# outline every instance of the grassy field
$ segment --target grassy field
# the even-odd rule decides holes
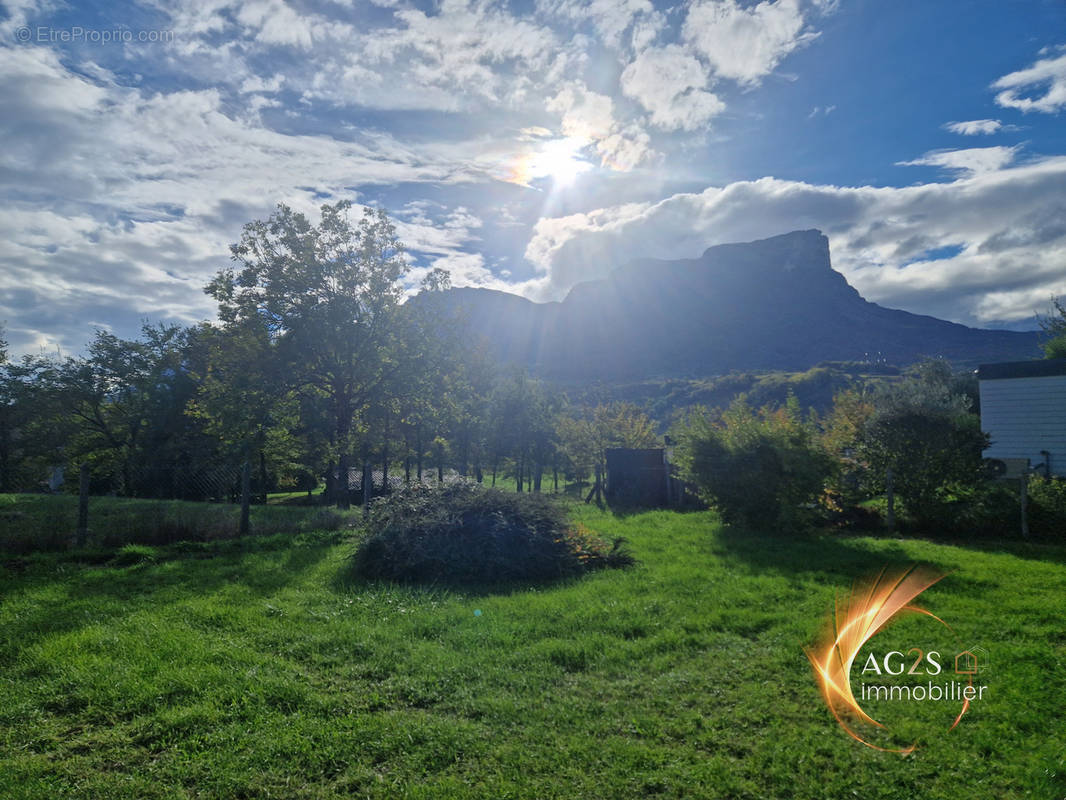
[[[346,561],[354,546],[345,533],[278,535],[189,547],[140,548],[111,563],[86,564],[65,553],[7,560],[0,574],[0,796],[7,798],[353,798],[945,798],[1066,798],[1066,735],[1061,720],[1066,694],[1066,548],[1012,544],[971,549],[916,541],[862,538],[783,539],[722,529],[713,514],[654,512],[620,517],[579,505],[574,516],[597,532],[628,537],[641,565],[631,570],[602,572],[568,583],[492,592],[364,584],[346,579]],[[930,734],[911,757],[876,752],[851,741],[833,722],[816,688],[803,648],[814,641],[837,594],[866,572],[918,559],[955,572],[923,596],[921,604],[950,621],[966,642],[980,642],[995,659],[990,694],[951,734]]]
[[[167,545],[182,541],[207,542],[237,537],[241,509],[234,504],[94,497],[90,499],[87,547],[99,554],[105,554],[127,544]],[[70,549],[76,531],[78,498],[74,495],[0,494],[0,553],[15,555]],[[310,508],[273,504],[250,506],[250,521],[253,534],[264,535],[284,532],[295,533],[321,529],[335,529],[349,525],[360,518],[359,509],[341,513],[329,508]]]

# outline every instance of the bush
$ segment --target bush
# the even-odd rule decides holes
[[[563,507],[542,495],[509,493],[465,483],[436,487],[412,486],[374,502],[368,522],[369,534],[355,553],[353,566],[356,574],[363,578],[421,582],[430,581],[469,583],[527,580],[540,581],[575,575],[595,568],[627,566],[634,561],[617,540],[613,549],[589,530],[568,525]]]
[[[686,478],[694,483],[703,497],[717,508],[726,522],[761,528],[780,526],[790,530],[801,527],[807,520],[833,468],[832,459],[816,444],[813,427],[801,420],[798,403],[793,395],[785,406],[777,410],[766,406],[755,412],[741,396],[717,421],[705,413],[697,413],[677,431],[680,440],[679,457]]]
[[[922,517],[911,513],[908,526],[917,532],[932,536],[942,536],[967,540],[972,539],[1014,537],[1020,535],[1020,509],[1017,487],[994,481],[977,483],[965,483],[947,487],[929,503],[924,506]]]
[[[122,567],[153,563],[159,559],[159,551],[154,547],[146,545],[129,544],[122,547],[109,562],[111,565]]]
[[[914,375],[899,383],[881,388],[873,398],[874,409],[862,426],[857,447],[859,459],[865,466],[863,482],[869,492],[878,493],[886,490],[886,474],[891,469],[895,493],[920,529],[935,529],[952,516],[955,498],[979,495],[983,477],[981,452],[988,444],[987,435],[981,431],[979,416],[970,411],[973,403],[963,378],[956,378],[944,362],[928,361],[916,366]]]
[[[1032,534],[1039,537],[1057,537],[1061,539],[1066,528],[1066,479],[1032,477],[1029,483],[1029,521]]]

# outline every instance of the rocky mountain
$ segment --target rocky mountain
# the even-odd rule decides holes
[[[960,364],[1038,358],[1038,333],[976,329],[926,316],[890,309],[864,300],[831,265],[827,238],[820,231],[807,229],[748,243],[712,246],[698,259],[670,261],[642,260],[617,268],[608,278],[576,285],[562,302],[538,304],[514,295],[485,289],[462,288],[416,299],[441,305],[446,313],[459,313],[471,330],[483,333],[502,360],[523,364],[535,372],[549,378],[618,380],[657,376],[706,376],[735,370],[804,369],[823,361],[874,361],[905,365],[926,356],[940,356]]]

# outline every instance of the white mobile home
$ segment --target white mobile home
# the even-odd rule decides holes
[[[1048,475],[1066,475],[1066,359],[1042,360],[981,365],[978,370],[982,429],[991,437],[991,445],[984,453],[985,457],[1002,460],[1013,459],[1029,459],[1031,466],[1045,472],[1041,465],[1046,465]]]

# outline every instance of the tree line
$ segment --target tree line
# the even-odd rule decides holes
[[[436,296],[450,287],[448,273],[437,268],[426,273],[415,296],[403,302],[411,270],[393,224],[382,209],[365,208],[357,220],[349,202],[322,206],[318,225],[283,204],[267,219],[248,223],[231,249],[231,267],[220,270],[204,289],[218,304],[217,320],[186,326],[147,323],[133,340],[99,329],[82,356],[32,355],[10,361],[0,336],[0,492],[35,490],[55,466],[90,465],[95,494],[196,500],[236,498],[242,465],[249,464],[255,492],[322,490],[322,500],[346,508],[375,471],[381,484],[444,479],[446,470],[494,485],[503,476],[520,492],[558,491],[560,481],[604,476],[606,448],[661,446],[656,424],[633,404],[571,403],[563,392],[516,369],[501,367]],[[726,410],[688,409],[670,430],[682,472],[727,519],[757,526],[792,525],[812,509],[861,509],[871,498],[894,491],[911,517],[929,525],[960,519],[960,499],[979,517],[994,507],[1011,512],[983,479],[976,381],[937,361],[917,365],[906,375],[840,391],[822,419],[805,414],[794,397],[783,406],[752,407],[743,396]],[[1066,355],[1066,306],[1053,299],[1053,313],[1043,321],[1048,358]]]
[[[909,367],[900,377],[851,387],[836,394],[831,408],[823,415],[802,408],[793,393],[783,405],[752,406],[742,394],[726,409],[691,408],[670,431],[677,442],[677,458],[685,475],[727,522],[760,530],[796,530],[829,524],[850,528],[894,528],[950,537],[1005,536],[1020,530],[1019,486],[998,480],[982,455],[990,440],[981,427],[977,379],[973,373],[955,373],[946,361],[930,359]],[[1066,524],[1066,482],[1048,477],[1038,467],[1027,480],[1032,528],[1040,535],[1060,535]]]
[[[383,210],[366,208],[357,220],[348,201],[322,206],[319,224],[281,204],[269,218],[248,223],[231,249],[232,266],[219,271],[204,290],[218,303],[217,321],[188,326],[145,323],[137,339],[125,339],[99,329],[82,356],[32,355],[11,361],[0,345],[0,492],[38,489],[51,467],[89,463],[95,493],[164,498],[224,499],[238,491],[235,468],[250,463],[256,492],[323,489],[324,501],[347,507],[367,471],[376,470],[385,480],[421,481],[429,474],[442,481],[446,468],[492,484],[505,475],[519,491],[543,491],[547,475],[556,491],[561,477],[582,479],[601,466],[608,446],[651,446],[660,441],[653,423],[633,405],[573,406],[563,394],[517,370],[502,370],[439,304],[403,299],[410,268],[393,224]],[[435,268],[420,281],[419,296],[449,289],[448,273]]]

